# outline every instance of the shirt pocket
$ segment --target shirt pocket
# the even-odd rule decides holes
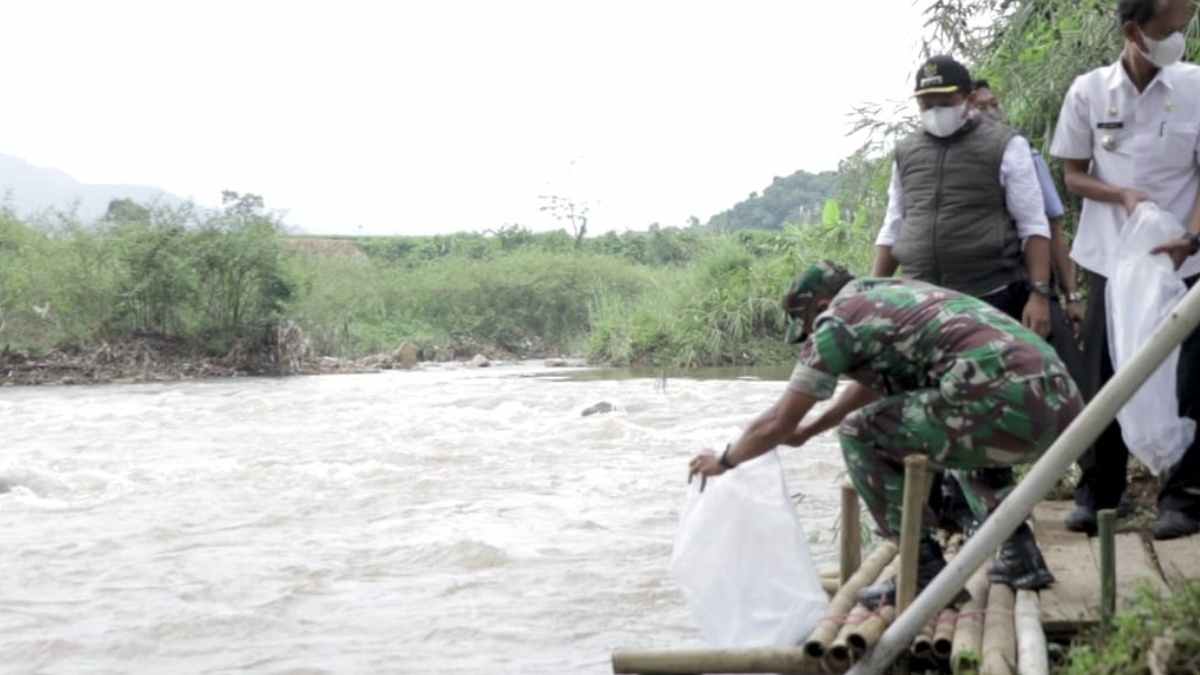
[[[1163,132],[1157,143],[1156,152],[1166,166],[1177,167],[1187,167],[1196,164],[1196,155],[1197,137],[1200,133],[1200,123],[1181,123],[1168,123],[1163,126]]]

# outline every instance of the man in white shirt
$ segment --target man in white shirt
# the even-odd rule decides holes
[[[1193,232],[1200,232],[1200,158],[1200,67],[1179,62],[1185,50],[1184,34],[1195,13],[1192,0],[1119,0],[1117,14],[1125,45],[1119,61],[1076,78],[1063,104],[1050,153],[1064,161],[1067,188],[1085,199],[1071,256],[1086,271],[1090,293],[1084,331],[1086,380],[1079,383],[1089,401],[1112,375],[1107,333],[1106,278],[1114,271],[1121,227],[1140,201],[1152,201],[1175,216]],[[1127,450],[1115,421],[1080,462],[1084,472],[1075,494],[1076,510],[1067,517],[1068,529],[1094,533],[1097,509],[1117,507],[1126,486]],[[1175,538],[1200,531],[1200,441],[1169,474],[1158,500],[1158,516],[1152,529],[1157,539]],[[1182,414],[1200,420],[1200,337],[1199,333],[1186,340],[1180,354],[1179,395]],[[1193,254],[1190,241],[1181,238],[1163,251],[1171,253],[1189,287],[1200,273],[1200,257]]]

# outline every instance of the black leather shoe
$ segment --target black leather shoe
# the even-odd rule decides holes
[[[1160,510],[1152,526],[1153,537],[1157,540],[1165,540],[1179,538],[1200,532],[1200,522],[1183,512],[1174,510]]]
[[[1033,533],[1027,524],[1022,523],[1013,534],[1000,548],[989,572],[989,579],[994,583],[1006,584],[1016,590],[1040,590],[1048,587],[1055,582],[1055,578],[1048,568],[1038,547]]]
[[[1075,509],[1066,517],[1064,523],[1067,530],[1074,532],[1084,533],[1090,536],[1095,536],[1098,527],[1096,510],[1090,506],[1080,505],[1076,505]]]
[[[945,568],[946,564],[941,547],[932,537],[926,536],[920,542],[918,550],[917,593],[924,588]],[[896,582],[894,577],[885,581],[865,587],[858,592],[858,601],[869,609],[874,610],[880,606],[895,605],[896,599]]]

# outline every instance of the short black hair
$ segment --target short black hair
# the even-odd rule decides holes
[[[973,90],[984,89],[991,89],[989,82],[985,79],[978,79],[973,82]]]
[[[1118,21],[1119,27],[1131,21],[1141,26],[1153,19],[1157,14],[1164,0],[1119,0],[1117,8]]]

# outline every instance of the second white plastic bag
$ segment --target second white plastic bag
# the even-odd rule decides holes
[[[781,462],[775,450],[708,481],[704,493],[699,492],[700,479],[691,482],[675,541],[671,562],[672,574],[685,591],[690,609],[707,643],[719,647],[785,646],[799,644],[812,630],[826,611],[828,600],[810,556],[808,544],[785,485]]]
[[[1115,270],[1110,271],[1106,296],[1110,355],[1115,370],[1119,370],[1148,341],[1186,293],[1186,287],[1178,277],[1168,256],[1149,254],[1152,248],[1182,234],[1184,230],[1175,218],[1152,203],[1143,201],[1137,208],[1122,229],[1120,251]],[[1180,417],[1176,386],[1179,351],[1178,346],[1117,414],[1123,439],[1131,452],[1156,475],[1160,475],[1180,460],[1194,438],[1196,425],[1190,418]]]

